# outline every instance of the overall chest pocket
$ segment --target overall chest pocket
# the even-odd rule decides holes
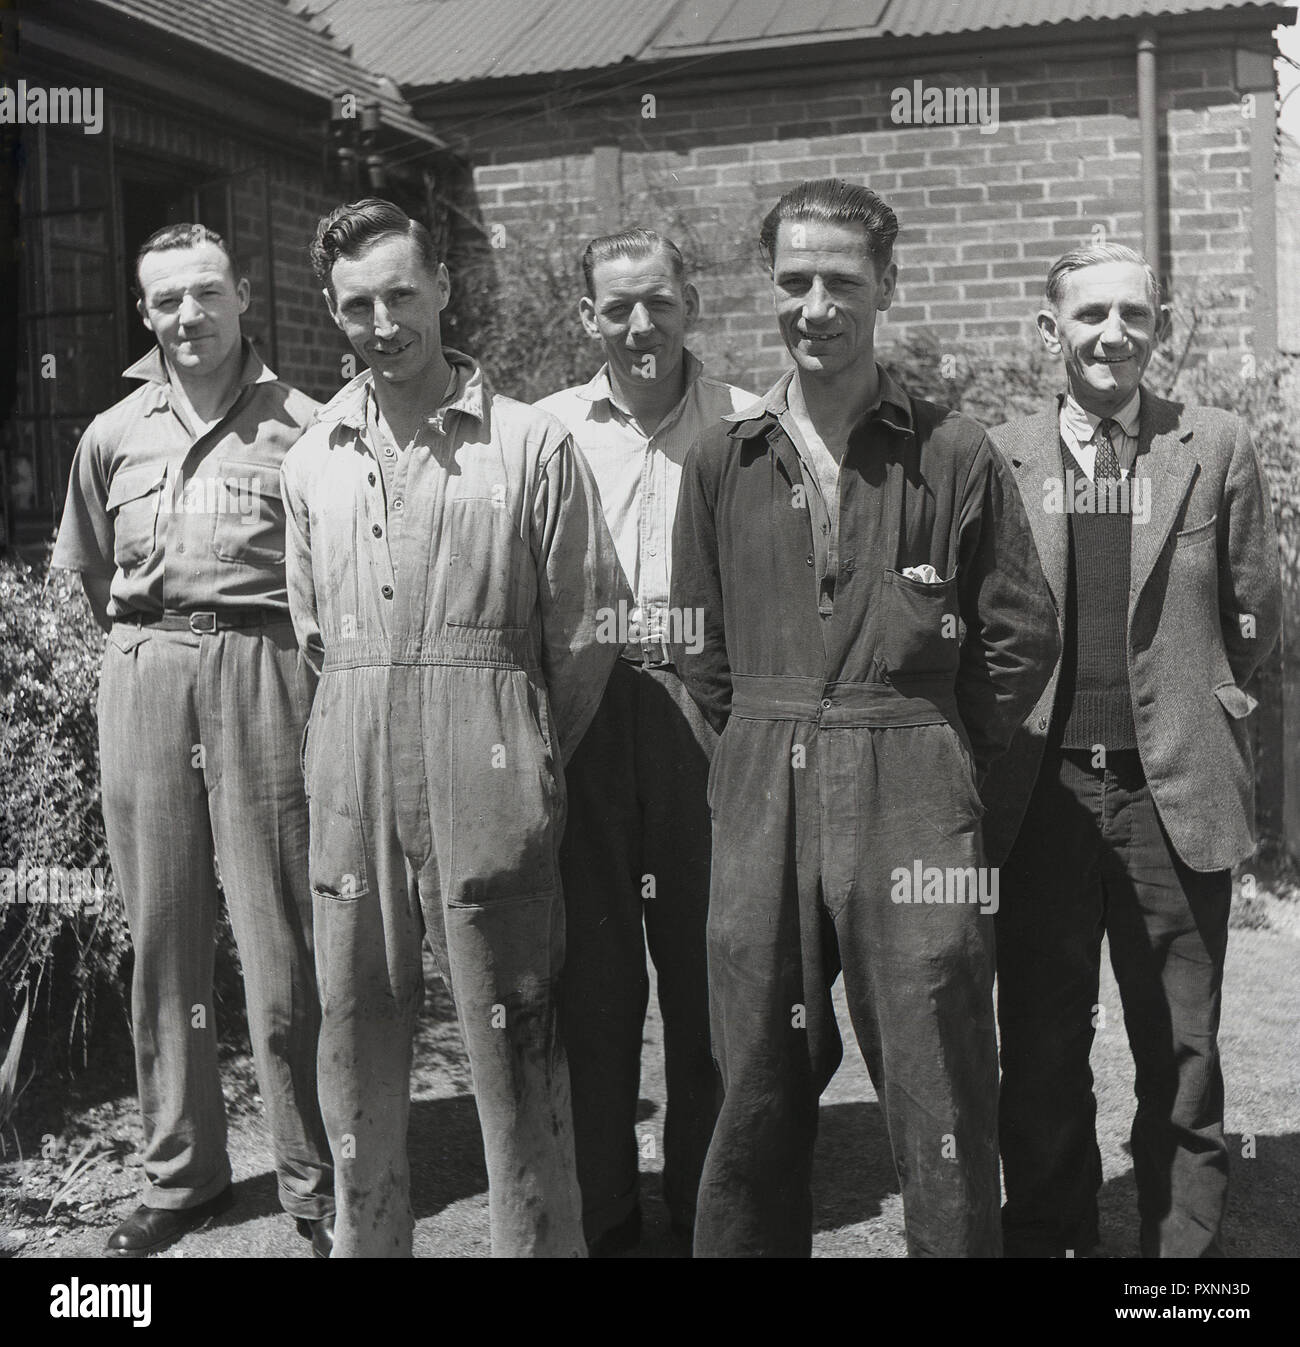
[[[509,507],[489,499],[463,498],[448,502],[446,525],[446,620],[449,625],[497,629],[526,627],[531,609],[526,580],[532,564]]]
[[[118,470],[110,484],[105,508],[114,520],[114,563],[124,571],[142,563],[155,550],[158,518],[166,476],[165,464],[155,463]]]
[[[227,461],[221,465],[215,480],[214,499],[213,549],[219,559],[226,562],[254,565],[279,565],[285,560],[285,510],[281,496],[278,469],[267,464],[242,461]]]
[[[933,675],[955,673],[959,665],[960,643],[960,626],[957,609],[957,576],[933,584],[912,579],[894,570],[886,569],[881,595],[883,612],[880,645],[880,660],[891,675]]]

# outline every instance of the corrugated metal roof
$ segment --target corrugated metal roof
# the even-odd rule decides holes
[[[180,6],[173,0],[89,0],[103,9],[139,21],[171,37],[196,44],[280,83],[328,99],[343,92],[376,97],[380,100],[385,124],[405,134],[440,146],[428,125],[416,119],[394,85],[359,64],[309,15],[292,10],[285,0],[209,0]]]
[[[1266,0],[1059,0],[787,0],[287,0],[293,8],[313,14],[366,65],[410,88],[537,74],[599,69],[628,61],[664,60],[711,52],[872,37],[920,38],[1093,20],[1104,21],[1277,8]]]
[[[683,0],[676,15],[666,24],[646,57],[736,46],[761,46],[789,38],[931,37],[1021,27],[1035,27],[1088,20],[1106,21],[1270,7],[1258,0],[1145,0],[991,0],[830,0],[813,0],[775,10],[770,0]]]
[[[351,48],[357,59],[404,85],[426,85],[610,66],[637,59],[678,4],[678,0],[289,0],[293,7],[310,12]]]

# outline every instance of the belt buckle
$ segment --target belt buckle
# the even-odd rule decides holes
[[[666,642],[661,639],[642,638],[639,643],[643,667],[652,668],[658,668],[663,667],[671,663],[671,657]],[[657,652],[656,657],[651,657],[651,651]]]
[[[217,614],[214,610],[195,611],[189,615],[189,628],[193,634],[215,634],[217,630]]]

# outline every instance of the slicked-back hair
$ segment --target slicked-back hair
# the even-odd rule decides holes
[[[1065,293],[1066,279],[1071,273],[1092,266],[1113,263],[1131,263],[1141,266],[1146,273],[1149,297],[1157,311],[1162,303],[1162,289],[1154,268],[1140,252],[1125,245],[1114,243],[1098,243],[1067,252],[1054,262],[1048,272],[1045,287],[1045,298],[1053,309],[1059,309]]]
[[[140,283],[140,267],[145,255],[157,252],[202,246],[211,243],[223,252],[228,261],[233,281],[237,285],[246,273],[233,248],[221,234],[199,223],[186,222],[167,225],[157,230],[144,241],[137,252],[133,271],[135,292],[139,298],[144,299],[143,289]]]
[[[654,256],[661,251],[667,256],[676,281],[682,286],[685,279],[685,263],[679,248],[672,240],[654,231],[641,228],[627,230],[595,238],[590,241],[582,255],[582,265],[587,297],[595,299],[594,272],[598,264],[617,259],[644,260]]]
[[[352,260],[382,238],[394,236],[411,238],[415,241],[423,262],[431,274],[436,272],[442,260],[430,231],[422,222],[411,217],[393,202],[371,197],[340,205],[319,220],[310,251],[311,266],[317,279],[332,290],[331,271],[339,258]]]
[[[880,196],[868,188],[835,178],[803,181],[784,194],[762,222],[760,233],[760,245],[769,270],[774,269],[778,231],[782,223],[818,222],[827,224],[857,226],[864,230],[867,250],[878,277],[889,264],[899,227],[894,211]]]

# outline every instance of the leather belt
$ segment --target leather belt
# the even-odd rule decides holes
[[[645,668],[665,668],[672,667],[672,657],[667,643],[661,639],[644,638],[638,641],[629,642],[620,653],[620,658],[626,661]]]
[[[133,614],[117,621],[138,627],[150,626],[169,631],[188,630],[196,634],[214,634],[222,630],[248,628],[287,622],[291,620],[287,612],[266,608],[243,607],[186,611],[168,610],[154,614]]]

